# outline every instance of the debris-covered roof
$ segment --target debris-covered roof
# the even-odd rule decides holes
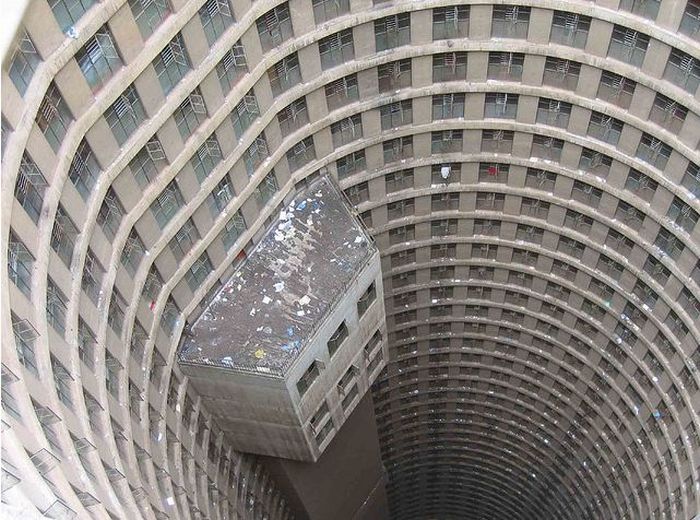
[[[179,359],[186,364],[205,364],[281,376],[299,354],[332,307],[368,260],[375,248],[365,230],[349,209],[341,193],[329,179],[323,178],[314,183],[285,208],[244,262],[223,287],[186,334]]]

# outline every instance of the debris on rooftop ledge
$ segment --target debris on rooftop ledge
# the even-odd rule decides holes
[[[314,183],[283,210],[245,261],[218,293],[184,338],[179,361],[188,364],[203,364],[281,376],[292,363],[345,290],[376,250],[367,233],[349,209],[341,193],[329,179],[323,178]]]

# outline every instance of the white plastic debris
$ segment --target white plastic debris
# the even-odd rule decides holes
[[[268,296],[264,296],[262,300],[263,303],[265,304],[269,304],[272,300]]]
[[[299,301],[299,304],[302,306],[308,305],[310,302],[310,298],[308,295],[304,295]]]

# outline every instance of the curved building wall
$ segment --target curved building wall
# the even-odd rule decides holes
[[[694,0],[570,2],[533,1],[518,5],[455,1],[273,0],[34,0],[2,67],[2,249],[8,268],[2,293],[3,467],[12,485],[4,493],[5,502],[57,517],[59,511],[113,518],[291,518],[292,512],[255,457],[235,452],[174,362],[179,337],[298,189],[319,173],[334,175],[373,235],[381,252],[390,357],[373,391],[393,518],[691,518],[698,513],[699,481],[700,208],[698,3]]]

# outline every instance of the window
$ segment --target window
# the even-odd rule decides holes
[[[189,58],[186,51],[182,36],[179,32],[165,47],[153,61],[154,68],[164,93],[166,97],[179,82],[189,71],[191,67]]]
[[[165,228],[172,218],[184,205],[184,200],[176,181],[172,180],[166,187],[156,198],[151,204],[151,210],[155,219],[159,225],[161,229]]]
[[[442,7],[433,9],[433,23],[432,27],[433,37],[433,41],[437,40],[467,37],[469,32],[469,23],[470,7],[467,5],[454,6]]]
[[[101,291],[102,282],[105,271],[97,258],[90,248],[88,248],[85,259],[81,283],[82,289],[85,293],[96,306],[98,305]]]
[[[577,231],[583,234],[588,235],[592,227],[594,221],[591,217],[569,209],[567,209],[564,221],[564,226]]]
[[[584,147],[581,152],[578,168],[591,173],[599,177],[606,178],[612,164],[612,159],[608,156],[599,152]]]
[[[536,117],[536,122],[541,124],[559,127],[562,128],[567,128],[571,112],[572,104],[552,99],[544,98],[539,99]]]
[[[412,82],[412,63],[410,59],[405,59],[384,64],[377,67],[378,74],[379,92],[385,92],[392,91],[411,86]]]
[[[433,194],[431,197],[431,212],[456,210],[459,209],[460,197],[459,193],[442,193],[440,194]]]
[[[387,130],[412,123],[412,100],[408,100],[400,101],[379,107],[381,124],[382,130]]]
[[[608,50],[608,56],[638,67],[642,65],[649,42],[649,36],[620,25],[615,25],[613,31]]]
[[[494,79],[504,81],[521,81],[524,61],[524,54],[520,53],[502,52],[489,52],[487,74],[487,79]]]
[[[355,140],[362,138],[363,132],[363,128],[360,114],[357,114],[332,124],[330,128],[334,147],[337,148],[353,142]]]
[[[688,166],[681,182],[681,185],[688,189],[691,193],[697,197],[700,197],[700,167],[694,163],[690,162]]]
[[[634,242],[622,234],[610,228],[606,237],[605,244],[606,246],[610,247],[619,254],[624,256],[629,255],[634,247]]]
[[[80,144],[72,161],[68,174],[76,189],[84,200],[87,200],[96,182],[101,170],[93,153],[85,138]]]
[[[34,328],[27,320],[18,318],[14,313],[11,312],[12,326],[16,349],[19,362],[30,372],[36,377],[38,377],[38,372],[34,348],[36,339],[39,335]]]
[[[407,216],[413,215],[415,210],[415,199],[406,199],[387,204],[387,216],[388,220],[392,220],[400,218]]]
[[[347,29],[326,37],[319,40],[318,44],[322,69],[326,70],[354,59],[354,53],[353,34],[352,29]]]
[[[363,181],[362,183],[351,186],[344,191],[345,194],[348,198],[352,204],[357,205],[368,200],[369,200],[369,196],[368,183]]]
[[[315,436],[315,439],[318,445],[321,445],[331,431],[333,430],[334,426],[332,418],[329,418],[328,420]]]
[[[63,337],[65,330],[65,324],[67,308],[65,296],[51,278],[49,278],[47,283],[46,302],[46,312],[47,322]]]
[[[216,219],[223,211],[235,195],[234,190],[228,175],[226,175],[217,185],[208,197],[211,214],[213,219]]]
[[[245,132],[251,125],[254,120],[258,117],[260,113],[257,101],[252,90],[250,90],[237,105],[231,113],[231,118],[235,133],[238,138],[241,138]]]
[[[189,95],[180,105],[175,111],[173,116],[183,141],[187,140],[207,117],[207,112],[204,100],[198,88],[195,88]]]
[[[410,13],[401,13],[399,14],[390,16],[374,21],[374,27],[376,50],[378,52],[404,45],[410,44]]]
[[[389,230],[389,237],[390,245],[394,245],[396,244],[413,240],[415,236],[415,225],[409,225],[407,226],[403,226]]]
[[[664,169],[671,154],[671,147],[662,141],[646,133],[643,133],[635,156],[647,162],[660,170]]]
[[[445,164],[440,163],[431,165],[431,186],[440,185],[446,185],[452,183],[459,183],[461,178],[461,163],[449,163]]]
[[[186,281],[192,292],[196,292],[199,288],[203,286],[208,276],[213,270],[213,266],[206,251],[195,260],[195,261],[187,272],[185,276]]]
[[[274,195],[278,189],[277,180],[273,170],[267,174],[265,178],[261,182],[255,189],[255,196],[261,206],[266,204]]]
[[[514,135],[514,131],[494,130],[482,130],[481,152],[504,153],[511,153],[513,144]]]
[[[293,29],[288,4],[286,2],[263,14],[256,22],[257,28],[263,51],[268,51],[274,49],[293,36]]]
[[[698,221],[698,212],[694,210],[691,206],[675,196],[668,210],[667,215],[674,223],[688,233],[692,233]]]
[[[132,84],[126,89],[104,114],[106,120],[120,146],[127,140],[146,118],[145,112],[137,92]]]
[[[35,119],[37,125],[54,151],[57,152],[67,132],[67,128],[74,120],[55,83],[53,81],[49,86],[45,96],[40,106]]]
[[[111,33],[106,25],[97,31],[75,55],[76,60],[86,80],[93,91],[98,90],[123,64],[112,38]]]
[[[144,244],[135,228],[132,228],[127,238],[121,254],[120,260],[122,264],[132,277],[134,276],[146,251]]]
[[[484,118],[503,118],[514,119],[517,114],[518,101],[519,97],[517,94],[499,93],[486,93],[485,100],[485,107]]]
[[[167,162],[164,151],[160,142],[157,137],[152,137],[146,144],[134,157],[129,164],[130,171],[141,188],[145,188],[154,179],[155,179]]]
[[[576,90],[581,68],[581,64],[577,62],[569,60],[553,57],[547,57],[543,77],[543,84],[568,90]]]
[[[459,118],[464,118],[465,94],[453,94],[432,95],[432,117],[433,121],[442,119]]]
[[[550,204],[542,200],[523,197],[521,201],[521,209],[520,211],[522,215],[526,215],[535,218],[545,220],[547,219],[550,206]]]
[[[463,132],[460,130],[444,130],[446,131],[431,132],[431,149],[432,153],[447,153],[458,152],[462,150],[463,142]]]
[[[440,82],[465,80],[467,71],[467,52],[453,52],[433,55],[433,82]]]
[[[581,259],[585,251],[585,245],[578,241],[564,236],[560,236],[557,246],[557,251],[569,256],[579,259]],[[536,242],[541,244],[541,234],[540,237],[540,242]]]
[[[654,122],[669,131],[675,134],[679,133],[687,116],[688,110],[686,107],[667,97],[657,93],[649,116],[649,120]]]
[[[530,8],[526,7],[510,5],[495,5],[493,8],[493,14],[491,36],[496,37],[515,38],[526,39],[529,25]]]
[[[163,310],[163,313],[161,317],[161,327],[170,335],[174,332],[176,327],[179,323],[180,314],[180,310],[172,296],[169,296]],[[152,373],[153,374],[157,373],[155,369]]]
[[[71,395],[70,383],[73,379],[68,370],[51,354],[50,359],[54,382],[57,394],[60,401],[69,408],[73,408],[72,396]]]
[[[435,220],[431,222],[431,237],[446,236],[451,236],[457,234],[457,219],[444,219],[440,220]]]
[[[697,40],[699,39],[700,31],[700,1],[696,0],[688,0],[684,12],[679,28],[679,32]]]
[[[62,31],[66,32],[74,26],[83,15],[86,12],[95,4],[95,0],[49,0],[49,5],[51,8],[58,24]]]
[[[357,303],[358,316],[362,317],[366,311],[376,299],[376,287],[373,281],[369,286],[360,298]]]
[[[129,5],[138,27],[144,40],[146,40],[165,19],[170,14],[171,10],[167,0],[129,0]]]
[[[389,163],[400,160],[413,157],[413,145],[412,136],[405,136],[388,141],[382,142],[384,162]]]
[[[305,97],[301,97],[280,111],[277,116],[282,136],[287,136],[309,123],[307,107]]]
[[[385,176],[386,193],[391,193],[414,187],[414,173],[413,169],[405,169],[399,171],[387,173]]]
[[[108,324],[116,334],[121,334],[125,315],[126,302],[119,292],[115,288],[110,300],[108,315]]]
[[[324,89],[329,112],[346,105],[359,98],[359,92],[356,74],[352,74],[331,83],[325,85]]]
[[[246,150],[243,155],[244,164],[249,177],[253,175],[258,166],[269,156],[268,146],[264,134],[260,134]]]
[[[74,247],[78,234],[77,228],[66,212],[63,207],[59,203],[54,221],[51,238],[51,246],[68,268],[71,265]]]
[[[42,211],[44,193],[48,185],[42,174],[30,156],[25,152],[22,157],[16,181],[14,194],[16,199],[24,209],[35,224],[37,224]]]
[[[229,27],[233,24],[234,20],[228,0],[206,0],[199,11],[200,19],[210,48],[226,30]]]
[[[278,96],[302,81],[298,58],[295,52],[275,64],[267,72],[269,81],[270,81],[273,96]]]
[[[310,136],[292,147],[286,154],[291,173],[295,171],[316,158],[315,148],[312,136]],[[360,136],[361,134],[361,125],[360,127]]]
[[[227,95],[248,70],[246,57],[244,48],[239,40],[233,46],[223,57],[216,66],[216,73],[219,80],[224,95]]]
[[[540,169],[528,168],[527,172],[525,186],[553,193],[557,177],[555,173]]]
[[[591,21],[591,17],[563,11],[554,11],[551,31],[550,36],[550,42],[574,47],[582,49],[585,47],[590,26]]]
[[[20,96],[24,96],[38,66],[42,61],[31,39],[25,30],[22,35],[15,48],[14,52],[10,61],[8,73]]]
[[[559,161],[564,144],[563,140],[541,135],[534,135],[532,143],[531,156],[553,161]]]
[[[485,192],[476,192],[476,210],[487,210],[491,211],[498,210],[503,210],[505,201],[505,195],[501,193]]]
[[[10,231],[7,262],[8,268],[8,276],[23,294],[29,298],[31,291],[31,280],[34,262],[34,258],[24,244],[15,235],[12,231]]]
[[[316,359],[308,368],[297,383],[297,388],[299,392],[300,396],[303,396],[308,389],[310,387],[320,374],[320,370],[324,367],[322,362]]]
[[[336,330],[330,338],[327,343],[328,350],[331,357],[335,354],[344,341],[348,336],[348,330],[344,321]]]
[[[620,2],[619,9],[624,10],[651,20],[655,20],[659,10],[660,0],[621,0]]]
[[[618,282],[625,268],[622,265],[605,255],[601,254],[598,261],[596,268],[600,270]]]
[[[153,304],[163,288],[164,282],[162,277],[158,269],[155,264],[152,264],[145,279],[143,289],[143,295],[147,296],[151,301]]]
[[[647,176],[631,168],[626,181],[625,188],[633,192],[638,196],[648,202],[651,201],[659,184]]]
[[[349,0],[313,0],[313,7],[315,22],[317,26],[329,20],[350,12]]]
[[[587,135],[613,145],[617,145],[623,126],[622,122],[612,117],[599,112],[592,112],[590,118],[587,133]]]
[[[603,71],[597,93],[597,97],[610,102],[623,108],[629,108],[631,103],[632,98],[636,88],[636,83],[632,80],[608,71]]]
[[[583,182],[576,180],[573,185],[571,194],[571,198],[594,208],[598,208],[602,195],[602,190],[601,190]]]
[[[479,182],[507,183],[509,170],[509,164],[492,163],[479,163],[478,178]]]
[[[221,160],[222,156],[222,152],[215,135],[210,135],[197,150],[190,160],[190,163],[200,184],[207,178]]]
[[[226,250],[229,250],[233,246],[240,236],[246,229],[246,224],[242,215],[238,210],[226,224],[221,233],[221,240]]]
[[[648,274],[658,283],[663,286],[665,285],[669,278],[671,273],[661,262],[652,255],[648,255],[644,265],[643,270]]]
[[[336,167],[339,179],[343,179],[353,174],[364,170],[366,166],[365,155],[364,150],[359,150],[336,160]]]

